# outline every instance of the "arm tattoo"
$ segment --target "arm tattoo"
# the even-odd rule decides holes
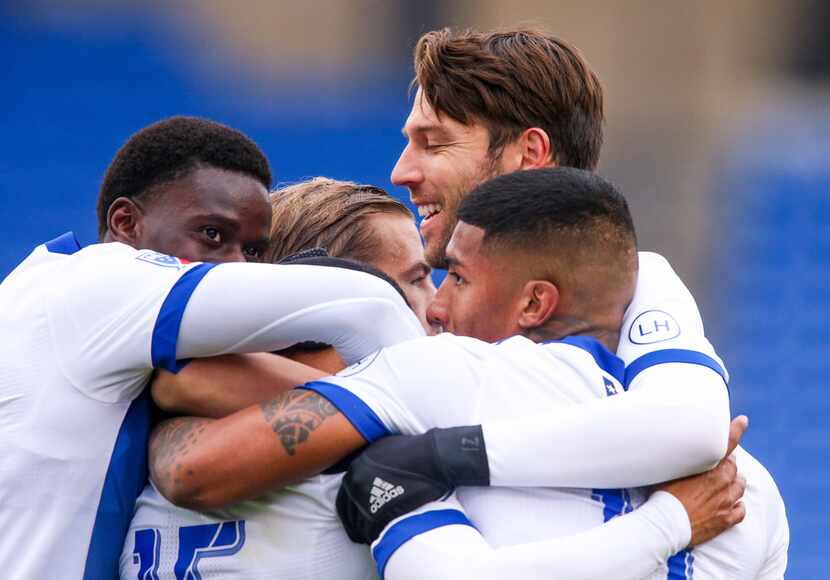
[[[166,478],[177,484],[181,482],[182,473],[182,465],[179,460],[191,450],[201,434],[212,420],[192,417],[179,417],[164,421],[158,425],[151,436],[149,452],[150,473],[155,483],[162,483]]]
[[[288,455],[294,455],[298,445],[306,441],[311,433],[321,425],[325,419],[339,412],[328,400],[314,392],[300,389],[291,391],[281,396],[260,404],[261,408],[266,421],[278,437]]]

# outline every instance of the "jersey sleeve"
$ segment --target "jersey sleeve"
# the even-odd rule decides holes
[[[397,292],[387,282],[363,272],[316,266],[257,264],[187,264],[175,258],[146,250],[137,251],[120,244],[99,244],[74,255],[71,281],[62,288],[50,311],[50,326],[64,373],[76,387],[91,396],[110,403],[136,397],[153,369],[162,368],[176,372],[186,359],[238,352],[258,352],[278,350],[306,340],[332,344],[347,361],[355,361],[379,348],[424,335],[420,323]]]
[[[369,442],[390,434],[420,434],[433,427],[449,427],[476,423],[476,403],[479,390],[478,374],[468,352],[462,346],[463,340],[448,334],[435,337],[427,337],[384,349],[371,355],[364,360],[332,377],[306,384],[303,388],[313,390],[325,397],[344,414]]]
[[[61,368],[69,381],[78,389],[90,397],[107,402],[130,400],[139,394],[152,368],[171,368],[175,361],[175,343],[176,323],[192,291],[211,268],[212,264],[186,263],[175,258],[147,250],[137,251],[121,244],[98,244],[77,252],[67,265],[62,284],[48,310],[50,332]]]
[[[722,363],[704,334],[701,318],[692,296],[664,258],[653,253],[641,253],[639,277],[635,297],[625,316],[617,355],[626,363],[623,381],[625,393],[565,409],[554,409],[543,415],[527,415],[519,422],[504,420],[485,423],[483,427],[490,463],[491,480],[494,485],[614,488],[644,486],[697,473],[715,466],[726,450],[730,416],[728,395],[724,382],[728,377]],[[518,452],[526,441],[536,441],[535,456],[545,457],[547,461],[534,461]]]
[[[181,319],[176,348],[177,358],[183,359],[239,352],[265,352],[283,349],[305,340],[333,345],[347,364],[353,364],[380,348],[424,336],[423,328],[415,315],[395,289],[384,280],[363,272],[323,266],[230,263],[215,266],[194,290]]]
[[[708,368],[719,375],[723,381],[728,382],[728,375],[724,365],[705,335],[703,324],[696,302],[682,281],[663,257],[655,253],[641,252],[637,286],[634,297],[625,314],[617,354],[626,364],[625,387],[636,386],[640,381],[639,375],[653,366],[669,363],[693,364]]]
[[[614,578],[618,580],[637,580],[647,577],[671,555],[684,547],[690,539],[691,531],[686,512],[678,500],[666,492],[658,492],[640,508],[598,527],[575,535],[498,548],[489,545],[466,516],[461,505],[453,498],[447,501],[435,502],[390,523],[371,548],[381,578],[387,580],[405,580],[425,578],[444,579],[498,579],[514,577],[532,579],[567,578],[571,580],[602,578]]]

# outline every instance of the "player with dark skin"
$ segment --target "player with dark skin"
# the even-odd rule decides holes
[[[134,134],[114,157],[103,180],[98,202],[99,236],[102,242],[120,242],[139,249],[149,249],[186,260],[217,263],[260,261],[268,244],[272,214],[268,191],[271,181],[270,168],[264,155],[254,143],[240,132],[208,120],[186,117],[174,117],[151,125]],[[179,385],[169,384],[161,395],[168,398],[178,396]],[[237,355],[239,361],[248,361],[248,356],[256,363],[256,355]],[[158,390],[153,390],[153,398],[159,403]]]
[[[151,440],[150,460],[152,477],[159,490],[176,504],[195,509],[212,509],[260,494],[319,473],[366,443],[362,435],[327,399],[311,391],[293,390],[219,420],[186,417],[170,420],[159,427]],[[533,259],[483,243],[482,229],[460,222],[450,243],[451,271],[437,298],[451,314],[444,319],[445,324],[490,341],[519,333],[537,340],[580,334],[591,334],[608,346],[613,346],[623,312],[633,290],[636,261],[632,246],[628,256],[635,261],[622,272],[615,266],[604,273],[620,278],[622,284],[603,293],[608,302],[601,304],[592,299],[590,309],[580,298],[579,281],[590,272],[596,272],[597,260],[589,261],[584,269],[564,267],[557,282],[538,276]],[[694,527],[693,539],[700,543],[743,518],[743,505],[735,503],[742,493],[743,482],[736,475],[734,460],[724,460],[717,469],[680,484],[672,483],[664,488],[676,494],[686,508]],[[493,312],[482,298],[493,294],[493,289],[503,307]],[[745,418],[739,418],[733,426],[736,436],[745,428]],[[284,360],[285,366],[302,369],[302,365]],[[482,318],[490,319],[485,326],[476,326]],[[320,373],[309,371],[310,379],[319,378]],[[506,270],[515,275],[503,276]]]
[[[271,219],[271,212],[267,188],[259,181],[245,174],[203,165],[194,169],[182,177],[158,186],[146,199],[120,197],[114,200],[108,210],[105,242],[118,241],[137,248],[146,248],[188,260],[219,263],[228,262],[258,261],[267,245]]]

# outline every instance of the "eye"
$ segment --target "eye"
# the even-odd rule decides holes
[[[212,243],[217,245],[222,243],[222,234],[218,228],[208,226],[200,229],[201,233]]]
[[[449,270],[448,275],[451,279],[454,285],[459,286],[465,283],[465,279],[455,272]]]
[[[255,246],[244,246],[243,250],[246,260],[251,261],[260,261],[263,256],[263,249]]]

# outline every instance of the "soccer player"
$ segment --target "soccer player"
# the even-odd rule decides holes
[[[279,189],[272,194],[272,219],[271,240],[265,260],[275,263],[288,256],[309,248],[318,247],[326,249],[329,255],[353,260],[369,264],[390,276],[405,293],[409,304],[427,330],[431,330],[426,321],[426,310],[435,293],[429,265],[425,262],[423,248],[412,213],[406,206],[379,187],[320,177]]]
[[[177,493],[194,484],[199,489],[198,505],[218,504],[254,489],[314,472],[363,443],[394,430],[384,413],[376,414],[369,408],[376,401],[370,393],[368,405],[341,387],[387,372],[391,391],[404,381],[404,397],[389,396],[389,413],[404,412],[413,384],[418,383],[423,408],[442,409],[431,420],[453,424],[454,412],[476,422],[491,396],[494,410],[503,405],[508,416],[522,418],[490,421],[492,428],[485,428],[487,454],[477,454],[501,486],[561,477],[616,481],[650,477],[679,467],[669,453],[685,457],[679,446],[696,453],[685,437],[674,439],[675,448],[660,456],[656,445],[645,456],[640,448],[634,453],[613,439],[597,444],[605,429],[631,431],[632,438],[649,440],[654,432],[673,434],[661,421],[646,429],[641,416],[655,413],[630,395],[609,396],[623,391],[622,372],[624,365],[595,340],[585,337],[546,347],[544,353],[534,350],[535,364],[510,366],[515,376],[509,377],[484,364],[488,359],[501,360],[515,348],[514,338],[497,346],[447,335],[436,337],[433,344],[414,341],[399,360],[393,349],[379,353],[337,377],[279,397],[219,421],[179,419],[169,422],[154,435],[153,474],[163,491]],[[573,247],[585,248],[572,259],[581,265],[574,285],[595,284],[585,273],[597,273],[597,263],[606,264],[601,273],[618,275],[606,286],[609,302],[594,316],[586,321],[602,321],[600,327],[579,327],[590,334],[617,336],[623,312],[633,290],[636,262],[632,227],[624,202],[611,196],[616,204],[608,208],[589,196],[601,180],[579,172],[558,177],[542,200],[552,202],[556,212],[532,202],[515,218],[535,225],[534,232],[544,231],[552,215],[566,223],[575,221],[583,237],[566,247],[539,236],[532,239],[544,249],[545,263],[563,264]],[[608,533],[632,540],[597,563],[611,572],[624,564],[626,577],[638,578],[690,540],[685,512],[669,497],[658,495],[645,511],[636,512],[595,533],[583,535],[578,541],[596,549],[609,541]],[[158,548],[176,551],[156,528],[136,529],[135,549],[139,571],[148,569]],[[612,224],[628,234],[627,243],[609,247],[608,239],[579,221],[586,207],[618,220]],[[240,532],[226,533],[222,541],[204,547],[227,557],[226,567],[245,550]],[[593,504],[593,524],[601,523],[604,512],[614,513],[613,493],[597,489],[592,500],[590,490],[578,502]],[[533,434],[537,453],[550,459],[552,466],[533,461],[513,442],[523,432]],[[503,310],[487,311],[489,304],[478,300],[476,316],[491,315],[494,324],[505,324],[512,313]],[[244,525],[239,517],[223,523],[212,521],[207,541],[227,527]],[[302,439],[293,438],[286,427],[314,423]],[[674,418],[672,404],[662,400],[659,406],[670,425]],[[599,475],[589,474],[575,464],[597,461]],[[517,267],[507,272],[509,284],[524,284]],[[696,333],[693,317],[688,324],[689,335],[676,344],[689,345]],[[524,413],[509,413],[517,408],[504,404],[511,398],[524,406]],[[554,541],[547,556],[567,557]],[[556,564],[562,561],[546,557],[525,565]],[[616,470],[620,462],[633,457],[628,473]],[[465,361],[464,345],[482,348]],[[481,396],[472,396],[466,385],[481,384]],[[556,410],[557,402],[585,403]],[[252,538],[254,554],[263,554],[259,541]],[[390,357],[406,364],[399,369],[392,368]],[[566,394],[558,393],[554,385],[569,385]],[[206,491],[221,481],[223,492]],[[180,528],[178,556],[182,556],[181,541],[185,528]],[[601,464],[609,457],[613,465],[607,471]],[[625,424],[630,413],[637,412],[632,425]],[[417,432],[420,426],[412,422],[407,426]],[[204,566],[220,566],[218,558]],[[593,455],[590,459],[581,455],[584,450]],[[588,296],[602,294],[584,289]],[[551,311],[538,314],[546,319]],[[712,358],[708,364],[720,368]]]
[[[594,192],[577,190],[575,181],[549,177],[563,170],[537,170],[506,175],[481,185],[462,201],[457,225],[448,247],[449,281],[442,285],[435,301],[442,306],[442,324],[459,335],[503,340],[497,347],[447,335],[444,342],[419,340],[388,349],[370,367],[346,377],[329,379],[320,387],[309,385],[323,394],[339,387],[359,396],[392,432],[420,433],[433,426],[474,422],[474,418],[519,414],[535,398],[518,375],[544,373],[553,362],[545,351],[574,343],[574,337],[550,341],[578,329],[612,348],[619,338],[614,330],[626,287],[633,286],[633,270],[626,262],[633,254],[633,231],[626,237],[627,227],[598,212]],[[512,546],[534,565],[527,572],[543,577],[553,571],[569,578],[599,578],[605,564],[591,560],[597,556],[564,538],[561,548],[579,552],[583,564],[574,568],[567,557],[551,565],[549,545],[520,544],[581,531],[639,504],[643,490],[512,489],[471,487],[458,490],[460,504],[440,501],[410,516],[397,519],[374,544],[372,552],[387,580],[410,578],[502,578],[518,565],[490,546]],[[736,462],[750,484],[745,495],[746,519],[720,536],[660,563],[648,578],[783,578],[789,536],[783,502],[769,473],[743,449],[736,450]],[[373,541],[381,520],[388,522],[400,512],[382,513],[398,499],[384,488],[407,489],[419,480],[410,474],[432,475],[416,458],[423,458],[421,437],[407,444],[397,441],[386,451],[370,450],[370,458],[353,464],[337,505],[353,538]],[[600,365],[610,372],[593,380],[594,396],[617,396],[622,390],[613,382],[614,364],[608,351],[583,342]],[[566,374],[581,367],[575,359],[567,371],[561,369],[545,383],[565,406],[580,400]],[[450,382],[462,402],[424,396],[424,384],[440,384]],[[636,362],[625,370],[622,387],[636,396],[642,393]],[[417,344],[434,369],[412,379],[414,365],[410,362]],[[604,443],[618,437],[626,440],[631,432],[617,429],[614,418],[608,417]],[[610,558],[615,550],[631,550],[625,543],[609,539],[601,558]],[[660,413],[641,418],[648,427],[662,432]],[[481,303],[502,304],[501,310],[481,317]],[[548,461],[527,448],[526,462]],[[616,461],[598,449],[595,458],[602,463]],[[485,544],[459,506],[465,506]],[[570,450],[575,442],[562,438],[561,445]],[[365,413],[351,412],[357,424]],[[598,501],[591,516],[590,498]],[[652,320],[666,322],[665,312]],[[631,560],[625,566],[648,564]]]
[[[200,513],[173,506],[148,484],[140,496],[121,557],[121,578],[143,577],[152,569],[156,579],[173,578],[176,570],[191,567],[204,578],[278,575],[281,579],[302,578],[364,579],[375,574],[367,548],[349,541],[334,511],[334,501],[342,475],[319,475],[304,483],[217,511]],[[427,304],[435,294],[414,217],[405,206],[378,187],[320,177],[274,191],[271,198],[273,220],[265,260],[276,262],[314,248],[325,248],[331,256],[362,261],[388,274],[401,288],[423,321]],[[281,381],[257,382],[262,390],[233,389],[229,381],[243,381],[247,369],[261,368],[263,357],[275,359],[272,354],[259,355],[231,355],[194,361],[177,375],[161,371],[161,378],[153,383],[154,399],[167,411],[199,410],[210,415],[237,409],[273,396],[279,389],[297,385]],[[319,349],[291,348],[291,357],[320,366]],[[229,532],[224,544],[208,546],[205,538],[224,526]],[[221,373],[221,389],[206,390],[204,377]],[[185,380],[191,389],[174,387]],[[226,373],[225,366],[233,364],[234,374]],[[338,358],[334,371],[346,366]],[[228,550],[239,541],[239,550]],[[200,563],[192,561],[199,553]],[[246,394],[250,401],[240,399]]]
[[[393,183],[409,188],[410,198],[424,219],[420,228],[425,241],[427,258],[433,267],[446,267],[446,246],[457,220],[456,209],[468,191],[489,177],[516,170],[555,166],[570,166],[590,170],[597,168],[603,137],[603,90],[597,76],[577,49],[565,41],[535,30],[512,30],[490,33],[444,29],[425,33],[416,45],[414,57],[416,96],[403,130],[408,142],[391,174]],[[675,302],[661,303],[662,312],[649,311],[647,296],[661,293],[661,285],[678,287],[677,296],[684,294],[699,318],[694,301],[666,261],[659,256],[642,254],[635,297],[627,313],[617,354],[642,372],[639,380],[652,385],[684,385],[694,360],[669,347],[674,333],[681,330],[671,320]],[[749,511],[775,512],[767,532],[776,537],[768,552],[745,549],[746,562],[761,562],[765,554],[784,552],[772,558],[784,573],[788,536],[781,498],[762,466],[753,467],[764,493],[754,496],[767,503]],[[703,401],[696,394],[723,387],[719,377],[711,373],[698,376],[695,388],[662,393],[688,402],[690,410]],[[688,429],[700,435],[708,429],[701,413],[689,417]],[[445,305],[439,300],[431,310],[434,322],[447,324]],[[764,537],[744,541],[744,547],[768,545]],[[729,533],[737,535],[753,528],[742,524]],[[741,449],[738,456],[747,455],[744,464],[756,462]],[[695,566],[690,557],[689,575]],[[726,562],[725,567],[734,566],[736,561]],[[764,526],[756,526],[762,537]],[[750,493],[755,485],[750,479]]]
[[[0,526],[5,531],[0,547],[0,566],[5,577],[19,579],[56,577],[101,578],[117,576],[117,562],[136,498],[146,480],[146,446],[150,425],[149,394],[145,387],[154,369],[178,370],[188,358],[226,353],[271,351],[311,339],[334,345],[348,363],[384,345],[424,334],[422,328],[399,294],[386,282],[359,272],[329,268],[217,262],[259,260],[266,246],[270,220],[270,168],[259,147],[238,131],[201,119],[179,117],[153,124],[134,135],[116,154],[103,181],[98,202],[100,243],[81,249],[71,232],[36,248],[0,285],[0,441]],[[342,317],[320,317],[340,301]],[[378,326],[369,337],[366,318]]]

